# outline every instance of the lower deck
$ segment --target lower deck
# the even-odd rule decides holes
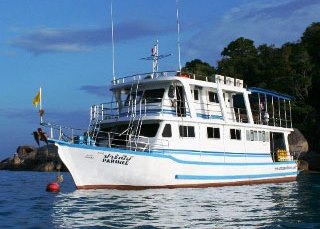
[[[224,160],[226,154],[231,155],[235,158],[240,156],[249,161],[253,158],[260,158],[260,161],[271,162],[292,160],[289,150],[287,138],[290,131],[287,129],[284,131],[268,129],[260,127],[253,127],[217,124],[189,122],[184,120],[182,121],[162,121],[148,120],[148,121],[128,123],[123,123],[115,125],[111,124],[102,124],[95,140],[97,146],[104,146],[116,148],[121,148],[137,150],[141,151],[166,150],[170,149],[176,152],[182,151],[187,152],[200,152],[204,156],[213,154],[220,157]]]

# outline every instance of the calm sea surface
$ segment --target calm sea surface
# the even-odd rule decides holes
[[[320,173],[308,173],[299,175],[297,182],[248,186],[228,187],[197,189],[163,189],[136,191],[98,190],[76,190],[69,172],[64,174],[65,181],[61,185],[61,192],[56,194],[45,192],[46,185],[56,177],[57,173],[23,172],[0,171],[0,228],[143,228],[276,228],[320,228]]]

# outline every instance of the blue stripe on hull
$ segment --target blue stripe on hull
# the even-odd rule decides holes
[[[184,150],[173,149],[155,150],[151,150],[150,152],[134,151],[126,149],[114,148],[99,146],[100,147],[90,145],[78,144],[69,144],[71,143],[55,140],[48,140],[53,143],[57,143],[61,145],[67,145],[70,147],[99,150],[104,151],[112,151],[121,153],[128,153],[128,151],[133,153],[134,154],[140,153],[143,154],[150,155],[150,153],[153,153],[164,154],[164,153],[172,155],[175,154],[187,155],[216,156],[237,157],[247,157],[245,158],[252,157],[270,157],[270,153],[238,153],[228,152],[208,151]]]
[[[267,174],[262,174],[242,175],[235,175],[223,176],[219,176],[199,175],[177,175],[176,174],[175,179],[188,180],[226,180],[245,179],[247,180],[254,179],[273,178],[278,177],[293,176],[297,176],[298,172],[294,171],[296,172],[277,173]]]
[[[153,150],[150,152],[157,153],[162,153],[165,151],[166,153],[168,152],[171,154],[193,155],[210,156],[218,156],[237,157],[247,157],[245,158],[252,157],[266,157],[270,158],[270,153],[240,153],[226,152],[222,152],[214,151],[216,152],[208,151],[204,151],[186,150],[169,149],[165,149],[165,150]]]
[[[107,152],[120,153],[140,156],[151,157],[164,158],[169,159],[175,162],[180,164],[201,165],[206,165],[229,166],[245,166],[268,165],[273,165],[276,163],[272,162],[256,162],[258,163],[251,162],[247,163],[241,162],[237,163],[235,162],[210,162],[185,160],[179,159],[171,155],[171,154],[170,150],[161,151],[157,152],[154,151],[150,152],[134,151],[132,150],[115,148],[101,147],[87,145],[73,144],[67,142],[54,140],[50,139],[49,141],[57,144],[66,146],[72,148],[80,148],[97,151],[102,152]],[[284,161],[282,162],[276,162],[277,165],[297,164],[296,163],[295,161]],[[249,154],[242,153],[243,157],[248,157]],[[199,156],[204,154],[205,153],[199,152],[198,154]],[[186,154],[188,154],[188,151],[186,151]],[[229,156],[225,155],[223,156],[227,157]]]

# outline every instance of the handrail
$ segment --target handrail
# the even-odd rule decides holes
[[[41,125],[50,129],[50,133],[49,137],[53,139],[55,139],[55,133],[58,133],[58,135],[57,139],[62,140],[68,142],[74,143],[75,136],[84,135],[84,134],[88,134],[88,132],[86,129],[67,127],[69,126],[64,126],[52,123],[46,123],[42,122]],[[78,133],[80,134],[77,134]]]
[[[101,121],[103,120],[114,119],[122,117],[131,117],[132,115],[139,116],[148,116],[148,114],[153,115],[157,114],[162,115],[169,114],[179,116],[180,113],[176,103],[180,101],[170,99],[154,98],[152,99],[159,102],[148,103],[146,99],[141,100],[134,105],[126,105],[126,100],[121,101],[121,110],[117,102],[102,103],[100,104],[91,106],[91,110],[90,115],[91,120],[97,120]],[[181,106],[179,110],[183,109],[185,111],[186,115],[190,114],[189,108],[186,106]],[[129,109],[127,108],[133,106],[135,109]]]
[[[126,134],[115,132],[108,132],[100,131],[98,136],[96,140],[96,145],[98,146],[114,148],[123,148],[132,150],[137,151],[146,151],[150,152],[153,149],[162,149],[166,147],[169,147],[169,141],[165,139],[157,139],[151,142],[151,138],[143,136],[137,136],[133,134]]]
[[[68,127],[50,123],[42,123],[41,125],[45,127],[50,128],[50,133],[49,137],[52,139],[56,139],[70,143],[75,144],[82,144],[89,145],[102,146],[114,148],[123,148],[138,151],[149,151],[149,152],[153,149],[162,149],[169,146],[169,141],[165,139],[158,139],[151,141],[149,137],[141,136],[136,136],[132,134],[125,134],[114,132],[110,132],[98,131],[98,135],[94,140],[88,131],[83,129],[75,128]],[[58,132],[58,137],[55,138],[55,133]],[[77,130],[79,134],[75,134]],[[68,131],[68,133],[65,132]]]
[[[112,85],[117,85],[125,83],[132,82],[144,79],[151,79],[161,77],[165,77],[169,76],[170,73],[174,73],[175,76],[176,72],[171,70],[169,71],[155,72],[151,72],[139,74],[129,75],[130,76],[121,77],[111,81]]]

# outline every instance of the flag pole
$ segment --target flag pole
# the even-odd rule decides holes
[[[40,96],[39,102],[40,106],[40,111],[42,108],[42,90],[41,86],[39,90],[40,94],[39,92]]]
[[[43,114],[44,112],[42,108],[42,90],[41,86],[39,90],[40,94],[39,92],[40,96],[39,103],[40,104],[39,108],[40,120],[40,124],[44,123],[43,122]]]

